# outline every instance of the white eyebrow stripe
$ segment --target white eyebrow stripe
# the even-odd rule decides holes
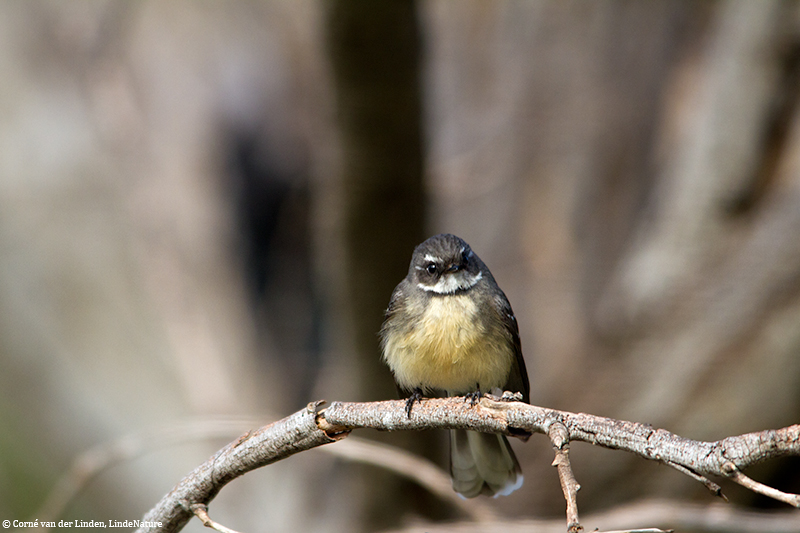
[[[471,288],[479,281],[482,279],[482,272],[478,272],[475,276],[461,281],[460,283],[453,275],[441,277],[434,286],[430,286],[419,283],[416,285],[422,290],[439,294],[450,294],[454,293],[458,290],[465,290]]]
[[[426,254],[424,257],[425,260],[430,262],[439,263],[441,262],[441,259],[430,254]]]

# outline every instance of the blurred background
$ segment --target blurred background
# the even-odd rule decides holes
[[[73,460],[91,447],[129,435],[152,435],[135,459],[120,461],[89,483],[57,519],[138,519],[185,475],[239,433],[289,415],[314,400],[364,401],[396,398],[392,377],[380,361],[377,335],[392,289],[404,276],[414,246],[436,232],[454,232],[472,245],[505,290],[518,318],[534,404],[648,423],[694,439],[710,440],[799,422],[800,409],[800,2],[764,0],[759,2],[490,0],[195,2],[16,0],[0,5],[0,519],[32,520]],[[459,510],[392,474],[312,450],[233,481],[211,505],[211,518],[240,531],[378,531],[420,520],[464,519]],[[668,467],[576,442],[571,453],[583,514],[653,497],[685,502],[714,503],[704,486]],[[536,435],[527,443],[513,442],[527,479],[523,488],[507,498],[482,502],[507,518],[563,518],[564,504],[547,439]],[[356,433],[415,451],[446,467],[445,433],[392,434]],[[747,474],[783,490],[800,492],[800,459],[788,458],[753,467]],[[213,417],[249,418],[236,430],[171,442],[164,434]],[[723,481],[723,490],[737,507],[764,508],[774,504]]]

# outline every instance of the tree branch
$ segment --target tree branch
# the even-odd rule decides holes
[[[126,435],[111,441],[101,443],[85,451],[75,458],[69,468],[58,480],[40,507],[30,514],[31,520],[38,518],[39,522],[55,523],[73,499],[98,475],[104,470],[125,461],[129,461],[154,450],[187,442],[211,439],[230,439],[259,424],[259,420],[252,417],[217,417],[173,422],[166,425]],[[332,447],[320,448],[325,452],[347,460],[373,465],[406,477],[457,508],[473,521],[486,523],[496,521],[497,517],[492,508],[486,501],[465,500],[452,490],[449,473],[428,459],[399,448],[371,440],[351,437]],[[51,528],[40,525],[39,533],[45,533]],[[194,514],[201,518],[196,509]]]
[[[555,452],[555,458],[552,465],[556,467],[558,472],[559,478],[567,505],[566,514],[568,533],[580,533],[583,529],[580,525],[578,514],[577,499],[577,492],[581,489],[577,481],[572,470],[569,458],[569,435],[566,427],[561,422],[554,422],[550,427],[548,433]]]
[[[296,453],[345,438],[354,428],[370,428],[382,430],[467,429],[493,433],[519,434],[519,430],[549,435],[560,452],[569,441],[582,441],[612,449],[627,451],[648,459],[666,463],[702,481],[707,476],[728,477],[746,487],[799,508],[800,496],[777,491],[749,479],[740,471],[758,462],[787,455],[800,455],[800,425],[731,437],[714,442],[695,441],[643,424],[544,408],[517,402],[505,402],[486,396],[475,407],[461,398],[427,399],[416,405],[410,417],[406,415],[404,400],[363,403],[334,402],[322,410],[322,402],[316,402],[289,417],[244,435],[224,448],[188,475],[145,516],[147,523],[138,532],[174,532],[180,530],[198,509],[204,509],[226,483],[249,471],[272,463]],[[581,527],[577,522],[577,503],[572,501],[575,524],[569,524],[576,532]]]
[[[347,435],[349,430],[328,425],[326,431],[317,426],[316,404],[310,404],[307,408],[276,422],[241,436],[220,450],[212,457],[189,474],[142,519],[148,524],[138,528],[138,532],[175,532],[180,530],[194,514],[197,504],[207,505],[228,482],[252,470],[291,456],[295,453],[335,441]]]

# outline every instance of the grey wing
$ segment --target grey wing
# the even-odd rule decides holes
[[[385,312],[385,319],[380,330],[381,348],[383,352],[385,349],[386,338],[393,333],[397,334],[399,329],[399,324],[397,318],[397,314],[403,307],[406,280],[403,280],[393,291],[389,304]],[[395,382],[399,398],[407,398],[412,392],[401,387]]]
[[[502,297],[497,297],[498,309],[501,315],[501,319],[505,327],[511,338],[515,357],[512,366],[508,379],[504,387],[505,390],[522,393],[524,403],[530,403],[529,393],[530,389],[528,376],[522,352],[517,322],[510,304],[503,293]]]
[[[381,337],[383,338],[388,330],[395,327],[394,318],[403,305],[407,282],[405,279],[396,286],[391,296],[389,304],[385,312],[385,318],[381,330]]]

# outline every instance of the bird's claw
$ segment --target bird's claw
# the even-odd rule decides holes
[[[480,390],[476,390],[465,394],[464,399],[465,397],[465,402],[469,401],[474,407],[479,401],[482,396],[482,392]]]
[[[411,394],[406,400],[405,410],[408,418],[410,418],[413,406],[415,402],[420,403],[423,397],[421,389],[415,389]]]

